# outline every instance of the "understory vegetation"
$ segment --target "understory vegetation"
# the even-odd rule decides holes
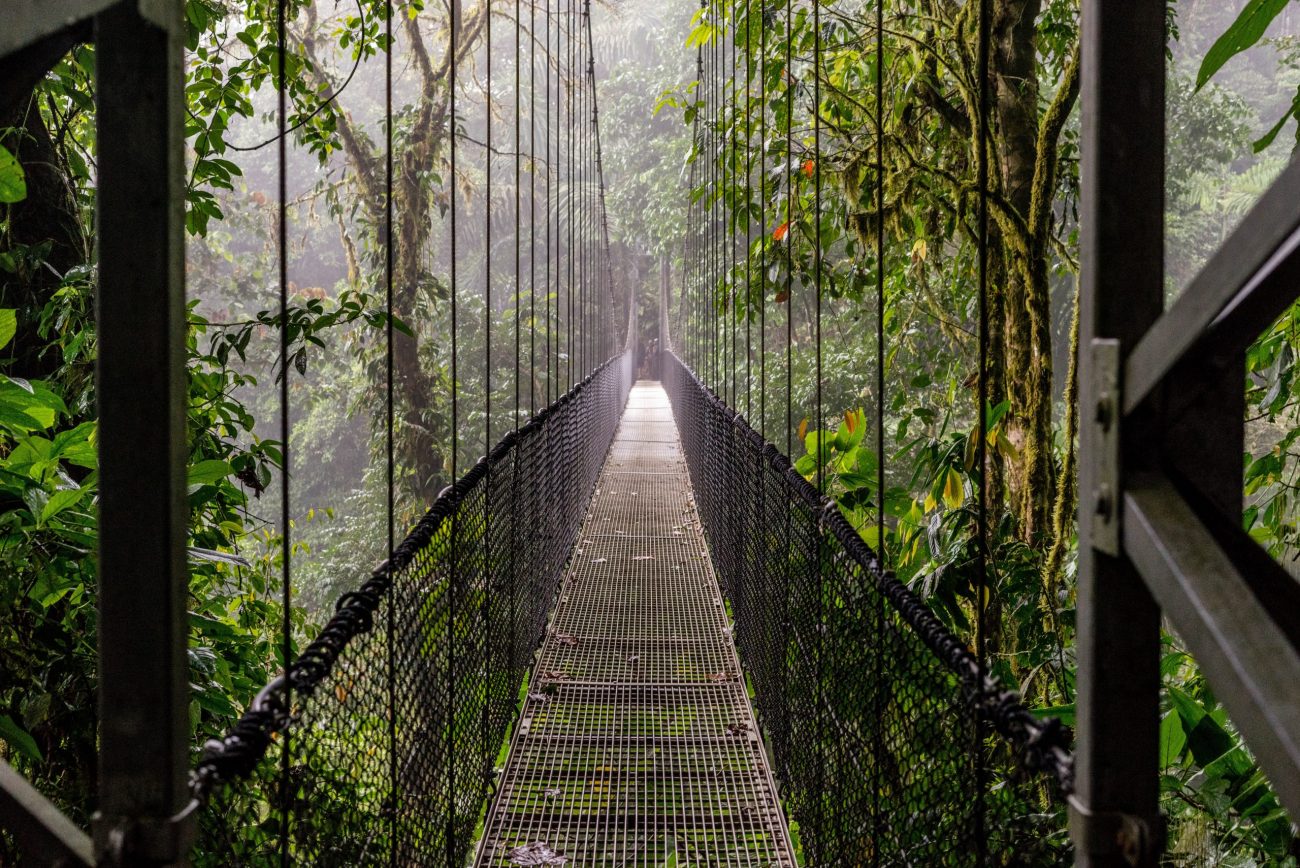
[[[973,643],[978,571],[979,411],[986,427],[989,586],[983,639],[994,668],[1037,712],[1074,723],[1078,252],[1080,40],[1077,4],[1060,0],[994,0],[991,9],[986,407],[978,408],[980,306],[977,256],[978,24],[975,4],[885,3],[881,54],[874,3],[824,3],[817,32],[812,7],[720,1],[697,10],[687,47],[698,50],[703,78],[663,92],[657,110],[679,110],[694,144],[685,170],[693,204],[687,273],[684,305],[673,310],[676,345],[711,387],[796,460],[796,469],[830,493],[864,537],[953,630]],[[1295,8],[1285,3],[1220,4],[1184,2],[1167,6],[1167,298],[1172,301],[1291,158],[1300,72],[1295,65]],[[1161,783],[1173,864],[1295,865],[1300,840],[1234,726],[1176,635],[1164,635]],[[1259,338],[1247,354],[1243,527],[1274,556],[1290,562],[1295,554],[1295,308]]]
[[[658,305],[666,285],[675,345],[701,338],[705,322],[717,322],[719,343],[742,348],[700,374],[824,490],[958,636],[972,637],[979,411],[987,418],[992,577],[987,642],[996,670],[1039,713],[1073,724],[1076,526],[1079,0],[993,0],[989,405],[978,409],[975,107],[978,101],[973,4],[922,0],[885,2],[884,55],[877,55],[874,2],[838,0],[821,5],[820,62],[814,70],[812,7],[768,2],[610,0],[592,11],[606,182],[617,284],[634,295],[641,346],[659,341]],[[289,0],[289,308],[277,309],[276,0],[186,0],[188,390],[191,721],[195,748],[223,732],[282,665],[282,535],[291,534],[294,644],[312,639],[341,594],[359,585],[388,552],[385,334],[392,325],[396,538],[498,439],[568,389],[607,348],[564,345],[549,239],[516,233],[517,222],[592,193],[592,181],[556,177],[540,143],[552,72],[515,27],[540,26],[545,7],[490,0],[445,5],[395,0],[388,44],[383,0]],[[0,754],[84,826],[96,791],[95,50],[70,37],[62,59],[6,89],[0,107]],[[1166,279],[1172,301],[1292,157],[1300,132],[1300,2],[1169,0]],[[1161,781],[1173,865],[1298,866],[1300,840],[1240,735],[1177,636],[1164,636]],[[1300,556],[1300,303],[1258,338],[1247,354],[1243,525],[1268,553],[1290,565]],[[697,207],[735,215],[725,229],[735,245],[710,318],[682,316],[679,289],[694,267],[683,229]],[[393,320],[385,309],[384,59],[394,53]],[[824,287],[822,381],[815,382],[812,239],[819,239]],[[457,356],[451,355],[450,208],[460,208]],[[720,51],[725,93],[695,82],[696,52]],[[811,150],[812,81],[821,76],[821,148]],[[706,154],[696,145],[706,124],[726,147]],[[289,472],[289,526],[281,520],[280,479]],[[453,173],[446,128],[459,130],[460,162]],[[518,109],[511,75],[533,86]],[[278,404],[279,380],[288,377],[290,408]],[[455,27],[462,54],[448,57],[449,28]],[[280,442],[280,414],[288,411],[291,442]],[[452,110],[451,70],[459,71],[459,104]],[[883,72],[885,104],[875,102],[876,70]]]

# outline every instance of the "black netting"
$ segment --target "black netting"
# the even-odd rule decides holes
[[[807,865],[1021,866],[1070,864],[1072,856],[1063,825],[1062,790],[1070,787],[1071,762],[1064,733],[1053,723],[1037,721],[1013,693],[986,676],[966,647],[943,628],[924,604],[879,564],[874,553],[837,511],[737,414],[711,392],[674,356],[665,352],[661,368],[680,431],[699,510],[720,579],[733,606],[737,642],[786,805],[798,826]]]
[[[193,775],[194,794],[203,802],[196,865],[276,865],[284,855],[293,864],[350,865],[389,864],[454,865],[463,862],[478,832],[494,778],[494,766],[516,712],[521,686],[543,634],[562,572],[630,387],[631,355],[612,359],[516,433],[511,433],[483,460],[444,493],[392,556],[363,587],[341,598],[335,615],[289,670],[290,691],[281,679],[266,688],[224,740],[209,744]]]

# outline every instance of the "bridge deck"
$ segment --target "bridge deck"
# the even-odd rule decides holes
[[[661,868],[668,866],[795,866],[794,853],[747,696],[723,600],[706,548],[668,399],[659,383],[641,381],[634,388],[604,468],[578,544],[573,552],[479,849],[478,866],[550,865]]]

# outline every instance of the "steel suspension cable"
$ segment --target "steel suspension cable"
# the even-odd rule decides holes
[[[512,430],[518,433],[521,408],[521,357],[522,259],[521,209],[522,205],[522,107],[521,98],[522,86],[521,49],[522,11],[521,0],[515,0],[514,9],[515,28],[514,52],[514,239],[514,401]]]
[[[546,362],[546,387],[545,402],[548,407],[552,401],[552,318],[551,313],[552,297],[551,270],[553,249],[552,220],[552,175],[555,170],[551,149],[551,118],[552,90],[551,86],[552,0],[546,0],[545,53],[545,127],[544,132],[546,180],[545,189],[546,231],[545,297],[546,337],[544,351]]]
[[[458,50],[460,21],[457,15],[458,5],[451,4],[448,44],[449,70],[449,101],[448,132],[450,167],[449,202],[449,243],[450,253],[449,276],[450,318],[450,400],[451,414],[450,437],[450,477],[453,482],[458,476],[459,419],[458,344],[458,292],[457,191],[458,174],[457,129]],[[458,617],[456,592],[459,579],[457,566],[458,510],[452,513],[450,521],[447,597],[448,601],[447,632],[447,671],[449,680],[455,677],[457,656],[454,626]],[[454,812],[449,812],[445,826],[446,864],[454,864],[456,859]],[[455,727],[448,725],[444,736],[446,756],[455,756]],[[456,803],[456,783],[454,773],[448,773],[446,797],[451,805]],[[445,705],[446,720],[455,720],[454,690],[448,690]]]
[[[785,233],[782,239],[785,252],[785,298],[786,328],[785,351],[786,355],[785,384],[786,412],[785,426],[786,432],[786,456],[793,458],[793,380],[792,376],[793,358],[793,271],[794,187],[796,173],[793,166],[793,127],[795,80],[792,67],[793,0],[786,0],[785,56],[784,61],[786,112],[785,122],[786,130],[785,164],[786,192]]]
[[[989,184],[988,145],[990,114],[989,90],[991,17],[988,0],[979,0],[979,18],[977,55],[978,93],[977,151],[978,224],[977,229],[979,338],[977,384],[977,437],[976,462],[978,467],[977,514],[977,570],[975,635],[976,659],[982,680],[986,670],[986,598],[988,591],[988,491],[987,487],[988,387],[988,339],[989,325],[988,306]],[[982,864],[986,856],[985,809],[986,770],[984,761],[985,721],[977,710],[974,715],[977,821],[976,840],[979,859]]]
[[[812,0],[814,40],[813,55],[813,121],[814,135],[813,158],[814,192],[813,238],[814,248],[815,338],[815,414],[817,435],[815,460],[816,472],[816,490],[825,498],[824,442],[827,434],[823,413],[823,258],[821,224],[822,216],[821,84],[822,68],[822,36],[820,12],[821,0]],[[816,616],[818,624],[825,624],[825,578],[823,546],[820,539],[815,547],[816,577]],[[825,686],[824,646],[824,631],[818,630],[815,634],[816,656],[815,702],[820,707]],[[815,775],[817,792],[825,791],[824,755],[819,751]],[[825,743],[825,715],[818,713],[816,730],[819,743]],[[813,832],[820,837],[821,829],[816,827]]]
[[[392,28],[393,0],[385,0],[385,45],[385,220],[384,237],[385,259],[385,302],[387,318],[385,325],[385,365],[386,377],[385,400],[386,503],[387,557],[392,562],[396,544],[395,462],[394,313],[393,173],[393,51]],[[396,626],[394,606],[386,607],[387,687],[388,736],[390,745],[395,745],[397,738],[397,683],[394,651],[396,640]],[[389,867],[395,868],[397,861],[397,806],[399,798],[399,784],[397,751],[389,749]]]
[[[760,11],[759,115],[760,129],[759,154],[760,216],[761,242],[759,248],[759,275],[761,291],[759,297],[760,367],[759,394],[759,430],[763,439],[767,442],[767,404],[766,400],[767,346],[766,309],[768,276],[767,269],[768,234],[766,221],[767,201],[766,142],[767,130],[767,19],[766,0],[758,0]]]
[[[886,510],[886,465],[884,428],[885,390],[884,366],[885,362],[884,328],[885,308],[884,167],[884,19],[883,12],[885,0],[876,0],[876,58],[875,81],[876,122],[875,139],[875,200],[876,294],[877,308],[876,331],[876,401],[877,497],[877,549],[882,562],[886,562],[885,514]]]
[[[485,460],[492,447],[491,427],[492,355],[492,254],[493,106],[492,81],[493,65],[492,12],[489,4],[485,12],[485,83],[484,87],[485,119],[485,146],[484,150],[485,190],[484,226],[485,230],[483,276],[484,280],[483,331],[484,337],[483,374],[484,440],[482,454]],[[480,620],[485,637],[494,634],[491,616],[494,582],[485,580],[480,602]],[[490,740],[492,703],[483,702],[480,717],[481,736],[484,744]],[[489,520],[491,505],[491,465],[485,462],[484,505],[484,523]],[[480,538],[484,566],[491,563],[491,536],[485,529]],[[490,779],[494,760],[484,755],[481,773],[485,779]]]
[[[818,436],[816,462],[816,478],[817,490],[824,493],[824,471],[821,458],[824,430],[823,407],[823,384],[822,307],[823,302],[822,249],[820,228],[822,212],[821,95],[821,67],[822,41],[819,0],[812,0],[814,38],[813,61],[813,150],[814,208],[813,221],[815,321],[814,328],[815,363],[815,419]]]
[[[277,179],[278,191],[277,214],[277,247],[280,379],[279,384],[281,456],[280,494],[281,616],[281,661],[285,684],[285,708],[292,707],[292,685],[288,677],[293,655],[291,608],[292,604],[290,482],[291,469],[289,376],[287,219],[288,215],[287,186],[287,17],[286,0],[278,0],[277,5]],[[282,813],[279,857],[282,868],[288,868],[290,855],[288,843],[294,803],[291,799],[291,742],[287,728],[281,748],[280,780]]]
[[[736,263],[737,255],[733,214],[736,185],[734,178],[736,170],[736,46],[735,29],[737,25],[736,0],[730,0],[729,50],[730,58],[729,94],[727,117],[727,142],[729,154],[725,176],[727,180],[727,197],[724,201],[724,228],[729,257],[728,272],[728,305],[727,310],[731,332],[730,356],[731,396],[730,406],[736,407],[738,400],[738,337],[736,287]],[[732,203],[729,210],[727,203]]]
[[[746,387],[745,414],[752,424],[752,317],[750,308],[753,300],[751,259],[753,240],[753,221],[751,212],[753,163],[752,158],[752,108],[753,68],[752,45],[752,8],[748,0],[744,0],[745,4],[745,102],[745,246],[744,250],[745,276],[745,378]]]
[[[569,0],[566,24],[566,58],[565,93],[567,112],[566,166],[566,208],[567,212],[566,285],[567,309],[566,323],[567,329],[565,358],[567,374],[566,392],[574,386],[575,301],[575,183],[576,175],[575,134],[575,121],[576,95],[574,90],[575,44],[573,33],[576,26],[576,0]]]
[[[537,412],[536,393],[536,334],[537,330],[536,309],[537,280],[536,269],[537,234],[536,229],[536,187],[537,165],[536,136],[537,127],[536,120],[536,10],[537,0],[529,0],[529,157],[530,215],[529,226],[530,242],[528,291],[530,308],[529,321],[529,418]]]
[[[712,271],[709,285],[708,308],[710,327],[712,377],[714,390],[726,395],[725,384],[722,375],[722,344],[719,332],[720,320],[719,299],[722,281],[722,235],[719,216],[722,175],[720,136],[721,111],[720,50],[725,24],[722,19],[722,0],[713,0],[711,14],[715,21],[714,37],[711,41],[711,104],[713,119],[710,129],[710,163],[713,180],[709,224],[712,235],[711,252]]]
[[[885,308],[884,159],[884,0],[876,0],[875,9],[875,155],[875,218],[874,234],[876,258],[876,345],[875,434],[877,457],[876,485],[877,489],[876,551],[881,564],[888,564],[886,546],[886,467],[884,415],[886,405],[884,368],[885,360],[884,326]],[[872,788],[872,834],[880,836],[883,824],[879,788]],[[884,599],[877,602],[875,614],[877,632],[882,632],[886,617]],[[878,714],[873,736],[874,747],[878,751],[882,739]],[[872,864],[880,864],[877,856]]]

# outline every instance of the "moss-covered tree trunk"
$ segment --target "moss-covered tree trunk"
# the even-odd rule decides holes
[[[393,341],[393,371],[397,421],[395,436],[396,460],[408,475],[410,495],[423,504],[431,503],[448,481],[446,445],[450,422],[443,400],[448,390],[437,370],[421,360],[421,347],[431,337],[417,315],[428,280],[424,277],[424,251],[432,232],[432,208],[436,195],[428,189],[429,178],[445,157],[452,58],[449,50],[436,60],[429,55],[420,26],[421,18],[401,14],[412,62],[419,75],[420,90],[410,134],[395,140],[393,207],[393,313],[410,331],[395,330]],[[386,199],[383,143],[372,142],[353,122],[348,111],[331,103],[353,180],[370,226],[386,226]],[[449,27],[456,26],[457,64],[464,66],[472,57],[486,22],[489,0],[463,13],[459,2],[454,3]],[[371,280],[381,286],[384,264],[382,254],[376,256]],[[446,196],[455,195],[456,180],[444,166]],[[309,37],[303,47],[316,70],[320,68]],[[380,238],[376,248],[383,252],[387,239]]]

